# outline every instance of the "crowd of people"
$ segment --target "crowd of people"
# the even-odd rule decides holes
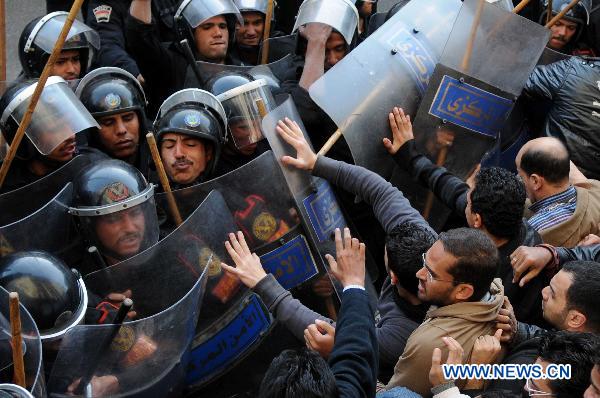
[[[520,109],[519,130],[495,137],[494,144],[465,179],[446,159],[448,149],[456,159],[470,151],[467,128],[452,130],[453,120],[440,119],[434,134],[438,144],[426,143],[404,103],[385,110],[386,129],[370,141],[415,191],[404,192],[389,178],[355,161],[353,141],[340,138],[325,155],[318,151],[338,129],[334,117],[310,94],[312,85],[352,59],[352,52],[411,4],[436,9],[438,0],[282,0],[86,0],[53,66],[47,64],[73,1],[46,0],[47,13],[28,22],[17,44],[22,71],[0,97],[1,155],[14,143],[44,68],[51,70],[24,136],[0,186],[0,287],[16,291],[36,323],[44,346],[44,364],[51,394],[81,395],[85,378],[89,396],[133,395],[140,378],[116,369],[143,369],[143,363],[194,363],[182,372],[175,364],[154,396],[261,397],[382,397],[600,397],[600,226],[600,20],[600,1],[532,0],[519,13],[530,24],[549,25],[546,49],[513,103]],[[123,323],[142,321],[163,311],[184,312],[181,301],[205,277],[196,337],[189,331],[191,356],[169,348],[172,329],[133,335],[112,367],[100,360],[95,372],[67,377],[51,367],[64,365],[60,343],[77,324],[108,325],[116,322],[126,300],[134,299]],[[249,307],[250,297],[257,298],[268,324],[247,346],[224,357],[226,349],[209,341],[225,334],[232,348],[253,326],[247,317],[234,345],[231,328]],[[538,366],[540,377],[449,376],[448,365]],[[146,299],[134,285],[159,290],[175,282],[164,301]],[[487,7],[498,7],[508,14],[519,1],[485,0]],[[112,351],[117,342],[89,341],[77,346]],[[546,377],[554,365],[569,366],[568,378]],[[212,225],[190,220],[204,206],[204,214],[220,219]],[[145,275],[142,268],[151,263],[166,267],[161,275]],[[423,95],[418,110],[433,115],[432,99]],[[138,284],[116,279],[123,275],[138,275]],[[0,382],[11,382],[4,368],[0,368]],[[172,263],[186,266],[170,276]],[[309,274],[290,282],[301,268]]]

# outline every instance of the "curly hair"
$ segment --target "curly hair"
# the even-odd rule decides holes
[[[491,167],[480,170],[475,179],[475,186],[470,194],[472,212],[480,215],[484,226],[489,233],[496,237],[512,239],[520,232],[526,196],[525,186],[519,177],[507,170],[499,167]]]
[[[386,235],[386,249],[389,269],[394,272],[399,281],[399,284],[410,292],[416,295],[418,290],[418,280],[415,273],[422,268],[422,255],[432,246],[436,239],[435,235],[429,230],[417,224],[411,223],[406,223],[396,226]]]

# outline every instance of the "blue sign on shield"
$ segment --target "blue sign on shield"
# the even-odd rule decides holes
[[[496,138],[503,126],[513,107],[513,101],[496,95],[446,75],[444,75],[429,111],[430,114],[480,134]]]
[[[282,246],[260,257],[263,268],[269,273],[273,274],[278,281],[284,288],[288,290],[299,285],[318,274],[318,270],[307,243],[306,239],[301,235],[298,236],[286,243]]]
[[[331,187],[327,182],[323,181],[319,186],[316,193],[311,194],[303,200],[303,204],[308,214],[312,226],[320,242],[331,239],[336,228],[342,229],[347,225],[343,215]]]

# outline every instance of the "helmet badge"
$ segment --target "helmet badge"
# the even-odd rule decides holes
[[[193,112],[186,115],[185,114],[184,120],[185,124],[189,127],[193,128],[198,126],[201,122],[201,116],[198,112]]]
[[[101,198],[101,202],[100,204],[104,205],[116,203],[121,201],[130,197],[129,189],[126,185],[121,182],[115,182],[105,187],[102,193]]]
[[[115,109],[120,106],[121,102],[121,99],[119,95],[114,93],[111,93],[107,94],[104,100],[105,103],[108,109],[111,110]]]

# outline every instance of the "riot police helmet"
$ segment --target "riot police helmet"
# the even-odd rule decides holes
[[[234,42],[236,22],[243,25],[243,19],[238,9],[233,0],[183,0],[175,13],[174,18],[178,40],[182,40],[186,39],[191,43],[195,43],[197,49],[193,32],[196,28],[209,19],[220,15],[224,16],[227,22],[229,37],[229,47]]]
[[[51,76],[47,81],[33,114],[29,125],[25,132],[28,143],[24,146],[22,142],[17,154],[24,159],[30,159],[38,155],[48,156],[62,144],[71,139],[77,134],[92,128],[99,128],[97,123],[77,98],[65,80],[58,76]],[[11,144],[23,119],[37,85],[37,81],[15,82],[0,99],[0,128],[7,143]]]
[[[122,160],[107,159],[92,164],[77,175],[74,181],[73,205],[69,209],[69,213],[77,217],[81,231],[90,246],[95,246],[102,255],[112,264],[129,258],[145,250],[158,242],[159,236],[158,222],[154,200],[154,186],[148,183],[140,171]]]
[[[85,314],[88,300],[87,291],[82,278],[77,271],[69,269],[62,260],[49,253],[40,251],[28,251],[11,253],[0,259],[0,285],[7,291],[14,291],[18,293],[20,301],[29,312],[36,323],[43,343],[58,339],[69,329],[82,322]]]
[[[565,14],[563,18],[576,23],[581,27],[589,25],[590,17],[591,4],[590,0],[581,0]],[[553,0],[552,5],[552,15],[557,15],[567,7],[571,2],[567,0]],[[545,24],[546,22],[549,3],[548,0],[541,0],[541,5],[544,10],[540,17],[540,23]]]
[[[198,89],[185,89],[175,93],[164,101],[160,108],[154,123],[154,132],[158,146],[160,147],[165,134],[170,133],[182,134],[196,138],[208,143],[212,146],[213,155],[203,171],[207,177],[211,175],[219,158],[226,137],[227,125],[227,118],[222,105],[214,95],[206,91]]]
[[[68,16],[68,12],[57,11],[35,19],[26,25],[19,39],[18,50],[20,62],[24,72],[28,78],[34,78],[40,76],[64,25]],[[95,53],[100,47],[100,38],[97,32],[80,21],[75,20],[67,36],[62,51],[73,50],[78,50],[81,64],[80,77],[88,71]]]

